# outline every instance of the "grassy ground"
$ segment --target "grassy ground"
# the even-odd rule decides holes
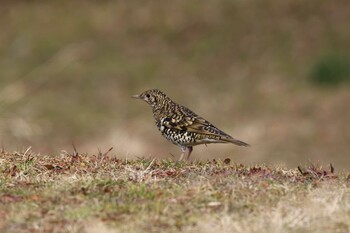
[[[192,157],[197,159],[218,158],[223,159],[229,155],[239,153],[234,159],[240,163],[259,163],[282,162],[292,168],[309,160],[326,164],[332,161],[338,169],[347,169],[350,165],[350,110],[348,106],[350,101],[349,82],[338,81],[349,77],[350,47],[350,1],[288,0],[242,1],[212,0],[207,2],[182,0],[157,2],[61,0],[57,1],[1,1],[0,9],[0,142],[10,151],[19,150],[30,145],[36,151],[53,155],[59,150],[69,148],[73,140],[83,151],[91,153],[98,147],[115,147],[120,154],[166,158],[171,153],[178,153],[178,148],[164,141],[155,127],[149,108],[144,104],[131,99],[130,95],[152,88],[160,88],[177,102],[187,106],[226,132],[253,145],[249,150],[235,149],[231,146],[225,145],[196,148]]]
[[[149,232],[223,232],[350,232],[350,174],[335,174],[332,168],[312,167],[288,170],[282,167],[256,166],[249,166],[234,164],[229,160],[185,163],[168,160],[149,160],[141,159],[135,160],[119,159],[107,152],[94,155],[80,154],[76,152],[69,154],[64,152],[59,156],[51,156],[35,154],[29,151],[10,153],[4,151],[0,153],[0,232],[9,232]]]

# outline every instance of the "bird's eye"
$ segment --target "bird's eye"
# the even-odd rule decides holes
[[[151,96],[148,94],[146,94],[146,97],[149,98]]]

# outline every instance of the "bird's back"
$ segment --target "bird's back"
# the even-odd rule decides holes
[[[184,106],[178,104],[170,100],[163,108],[158,110],[158,112],[154,112],[154,115],[158,128],[161,132],[167,139],[175,144],[189,146],[201,144],[218,143],[232,143],[243,146],[247,146],[249,145],[234,138],[222,131],[206,120],[188,108]]]

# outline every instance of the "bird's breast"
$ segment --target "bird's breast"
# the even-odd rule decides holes
[[[179,145],[191,145],[196,144],[196,140],[195,133],[191,132],[183,131],[178,130],[165,127],[166,126],[161,126],[159,129],[164,137],[173,143]]]

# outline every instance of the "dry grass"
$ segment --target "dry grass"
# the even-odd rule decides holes
[[[178,153],[178,148],[166,143],[154,126],[153,120],[148,107],[131,99],[130,95],[152,88],[162,89],[176,101],[190,108],[226,132],[253,145],[249,150],[234,149],[225,145],[196,148],[192,156],[197,159],[218,158],[223,159],[229,155],[240,153],[234,160],[240,163],[267,163],[273,161],[283,162],[292,168],[309,160],[324,163],[333,162],[338,169],[347,169],[350,163],[350,125],[348,121],[350,114],[350,96],[349,85],[342,83],[335,87],[321,89],[308,79],[311,74],[320,72],[340,58],[350,57],[350,32],[348,23],[350,19],[350,1],[288,0],[243,1],[239,0],[191,1],[153,2],[64,0],[60,1],[8,1],[0,6],[0,140],[10,152],[32,145],[35,150],[50,154],[57,153],[57,148],[69,148],[72,141],[89,153],[95,151],[97,145],[101,147],[115,146],[120,154],[127,154],[165,158],[171,153]]]
[[[90,233],[107,232],[202,232],[350,232],[350,183],[348,174],[338,174],[318,166],[291,170],[281,167],[257,166],[248,166],[232,164],[229,160],[185,163],[168,160],[149,160],[141,159],[129,161],[125,159],[120,159],[108,152],[91,155],[77,153],[69,154],[64,152],[59,156],[40,155],[28,151],[11,153],[5,152],[0,153],[0,232],[85,232]]]

